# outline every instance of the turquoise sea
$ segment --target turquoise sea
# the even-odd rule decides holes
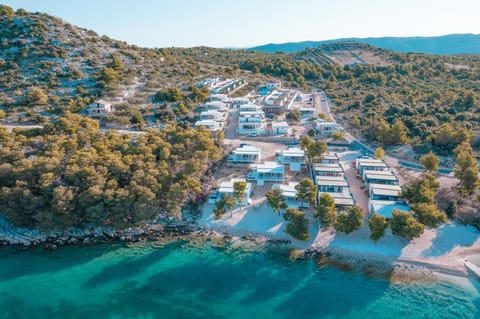
[[[160,248],[147,244],[140,244],[128,248],[122,245],[107,245],[88,247],[70,247],[48,252],[42,248],[25,251],[10,249],[0,249],[0,319],[19,318],[83,318],[213,318],[466,318],[480,318],[479,283],[466,280],[453,280],[401,282],[367,276],[359,271],[343,271],[331,266],[321,266],[312,261],[292,261],[283,249],[274,249],[250,252],[239,249],[209,245],[195,245],[188,242],[175,242]]]

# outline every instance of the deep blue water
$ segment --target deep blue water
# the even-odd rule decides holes
[[[477,284],[466,280],[406,283],[392,282],[386,279],[368,277],[357,271],[347,272],[328,266],[319,266],[313,261],[290,261],[284,251],[264,251],[246,252],[238,249],[216,248],[209,245],[196,246],[183,242],[168,245],[162,249],[143,244],[129,248],[117,245],[63,248],[50,253],[42,249],[19,252],[9,249],[0,250],[0,319],[19,318],[189,318],[344,318],[480,318],[480,301]]]

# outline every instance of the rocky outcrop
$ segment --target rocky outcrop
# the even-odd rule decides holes
[[[189,234],[199,229],[196,224],[188,223],[180,223],[150,224],[142,227],[124,230],[116,230],[111,227],[102,227],[74,228],[64,231],[40,232],[42,231],[23,228],[18,228],[12,225],[4,218],[0,216],[0,246],[18,246],[26,249],[32,247],[42,245],[48,249],[55,249],[60,246],[69,245],[88,245],[100,243],[115,242],[134,242],[159,239],[163,237],[175,235],[184,235]]]

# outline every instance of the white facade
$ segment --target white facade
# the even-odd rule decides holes
[[[233,178],[229,181],[222,182],[218,190],[218,193],[217,200],[220,200],[222,195],[225,194],[229,194],[227,195],[233,196],[234,190],[234,186],[235,182],[246,182],[246,178]],[[251,183],[246,183],[246,188],[245,192],[244,199],[240,204],[240,205],[244,206],[249,204],[253,188]]]
[[[320,119],[318,119],[313,122],[313,126],[319,135],[321,135],[327,137],[331,136],[332,133],[340,131],[340,128],[338,124],[333,122],[328,122],[324,120]]]
[[[247,177],[249,181],[255,180],[259,186],[264,185],[265,182],[284,182],[285,178],[284,171],[284,165],[276,162],[268,162],[268,161],[262,164],[252,164],[250,167],[250,171]]]
[[[99,100],[95,102],[88,105],[86,109],[88,115],[93,117],[98,116],[103,116],[112,112],[113,112],[113,108],[111,103],[103,100]]]
[[[204,111],[200,113],[200,120],[212,120],[221,122],[225,122],[227,114],[224,112],[220,112],[216,110],[211,110],[209,111]]]
[[[271,123],[272,127],[272,133],[275,135],[289,134],[289,126],[287,122],[285,121],[275,121]]]
[[[240,97],[238,98],[236,98],[232,99],[232,106],[235,107],[240,107],[242,105],[246,104],[250,104],[250,100],[248,98]]]
[[[197,128],[201,126],[203,126],[207,128],[208,130],[213,131],[221,130],[223,129],[223,125],[219,122],[212,120],[202,120],[195,122],[194,126]]]
[[[343,177],[320,176],[315,176],[315,183],[318,187],[318,191],[322,193],[326,192],[327,193],[336,193],[349,194],[350,190],[349,191],[349,186],[347,180]]]
[[[316,176],[322,176],[339,177],[343,177],[344,175],[344,171],[343,167],[339,164],[326,164],[317,163],[313,164],[313,175]]]
[[[305,151],[299,148],[294,147],[283,150],[282,150],[276,153],[276,160],[280,163],[289,165],[290,170],[293,171],[301,171],[301,167],[306,164],[305,157]]]
[[[261,158],[261,151],[259,148],[249,145],[245,145],[241,147],[240,147],[233,151],[230,155],[228,159],[228,161],[238,163],[259,163]]]
[[[356,168],[359,173],[359,174],[363,176],[363,172],[367,170],[372,171],[388,171],[388,167],[382,160],[374,159],[357,159],[356,162]]]
[[[250,111],[246,112],[240,112],[238,120],[237,134],[246,134],[257,133],[260,135],[266,134],[265,116],[263,111]]]
[[[271,187],[274,189],[280,189],[282,193],[282,195],[288,207],[301,208],[306,208],[310,207],[310,203],[302,202],[297,199],[297,191],[295,188],[298,184],[298,182],[289,182],[288,185],[284,184],[275,184]]]

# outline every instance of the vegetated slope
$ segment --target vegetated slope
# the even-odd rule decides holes
[[[179,217],[184,201],[195,198],[205,185],[204,174],[221,156],[221,149],[212,139],[210,131],[203,129],[184,128],[172,125],[160,131],[150,131],[132,142],[130,137],[112,131],[105,134],[98,131],[98,122],[75,114],[66,113],[55,122],[36,132],[29,131],[9,132],[4,128],[0,129],[0,212],[16,225],[47,229],[59,229],[97,225],[111,225],[122,228],[137,224],[154,217],[162,210],[173,216]]]
[[[161,49],[144,49],[99,35],[94,32],[74,26],[58,18],[41,13],[30,13],[20,9],[15,12],[5,6],[0,6],[0,32],[1,36],[0,49],[0,105],[7,107],[49,105],[50,109],[78,111],[96,97],[107,95],[112,97],[120,95],[122,88],[135,82],[142,83],[142,90],[138,90],[139,97],[146,102],[153,93],[162,88],[187,85],[202,77],[224,71],[209,63],[175,56],[174,52]],[[28,93],[33,89],[41,90],[40,97]]]
[[[417,53],[440,54],[471,54],[480,53],[480,35],[470,34],[452,34],[448,35],[431,37],[390,37],[368,38],[348,38],[320,41],[312,41],[294,42],[275,44],[273,43],[250,48],[249,50],[268,52],[280,52],[291,53],[300,51],[309,48],[315,48],[323,44],[328,44],[337,42],[352,41],[363,43],[382,48],[406,53],[410,52]]]

